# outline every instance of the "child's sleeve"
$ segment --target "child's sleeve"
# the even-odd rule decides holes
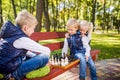
[[[86,50],[85,55],[87,55],[89,57],[90,56],[90,52],[91,48],[90,49],[89,41],[88,37],[84,36],[82,38],[83,46]]]
[[[91,39],[91,34],[88,34],[87,38],[88,37],[87,41],[88,40],[89,43]]]
[[[27,51],[26,56],[29,57],[33,57],[37,55],[37,54],[31,51]]]
[[[64,52],[66,55],[68,52],[68,43],[66,38],[65,37],[64,44],[62,50],[62,57],[64,56]]]
[[[13,46],[16,48],[29,50],[34,52],[41,53],[45,54],[50,56],[50,49],[47,47],[43,46],[40,44],[31,39],[26,37],[21,37],[23,38],[20,38],[15,41],[14,40]]]

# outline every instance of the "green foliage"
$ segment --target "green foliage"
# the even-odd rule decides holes
[[[10,0],[5,0],[3,1],[2,2],[2,9],[3,13],[2,11],[3,15],[2,14],[4,21],[9,20],[13,21],[14,19],[14,17],[12,5]]]
[[[95,8],[95,27],[98,26],[103,26],[107,29],[118,29],[119,27],[119,22],[120,10],[119,12],[120,4],[119,6],[120,1],[118,0],[95,0],[98,2],[94,3],[96,4],[96,7],[93,7],[93,2],[94,0],[48,0],[48,9],[50,20],[51,23],[50,28],[56,28],[52,31],[54,31],[59,27],[65,27],[66,23],[69,18],[75,18],[79,20],[86,19],[84,20],[92,21],[93,15],[93,8]],[[14,2],[16,9],[17,14],[19,11],[23,9],[27,9],[28,11],[34,15],[36,15],[37,0],[14,0]],[[11,0],[2,0],[2,13],[1,13],[4,21],[7,20],[12,20],[10,21],[14,22],[14,13],[12,4]],[[41,25],[43,26],[45,25],[44,21],[45,23],[44,19],[40,19],[43,20],[43,21]],[[104,1],[106,1],[105,7],[104,5]],[[104,25],[100,25],[103,24],[104,22]],[[109,26],[111,27],[106,27]],[[116,26],[118,27],[113,27]]]

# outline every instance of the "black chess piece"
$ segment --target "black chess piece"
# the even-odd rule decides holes
[[[68,61],[71,62],[75,61],[74,54],[70,54],[68,57]]]
[[[59,56],[60,66],[62,66],[61,61],[62,63],[62,56]]]
[[[57,63],[58,61],[59,57],[58,59],[58,54],[56,54],[56,59]]]
[[[51,55],[50,59],[51,63],[53,59],[53,55]]]
[[[63,53],[63,59],[65,59],[66,55],[65,57],[65,53]]]
[[[55,55],[53,55],[53,60],[55,63]]]

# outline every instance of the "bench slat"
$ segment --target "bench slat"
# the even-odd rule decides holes
[[[43,45],[49,47],[51,51],[58,50],[62,48],[64,43],[65,42],[60,42],[56,43],[47,44]]]
[[[67,32],[35,32],[29,37],[32,39],[38,42],[38,41],[42,40],[55,39],[60,38],[64,38],[65,37],[65,33]]]

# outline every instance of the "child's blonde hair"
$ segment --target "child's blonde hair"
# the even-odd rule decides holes
[[[93,32],[93,26],[92,22],[89,22],[85,20],[81,20],[83,21],[80,21],[80,28],[85,27],[87,30],[88,34],[91,40],[92,30]]]
[[[22,10],[21,13],[20,11],[15,20],[18,26],[19,25],[21,27],[25,25],[27,25],[31,27],[34,25],[36,26],[38,23],[36,18],[26,10]]]
[[[67,28],[72,27],[79,29],[80,28],[80,24],[79,23],[76,19],[72,18],[70,18],[67,22],[66,26]]]

